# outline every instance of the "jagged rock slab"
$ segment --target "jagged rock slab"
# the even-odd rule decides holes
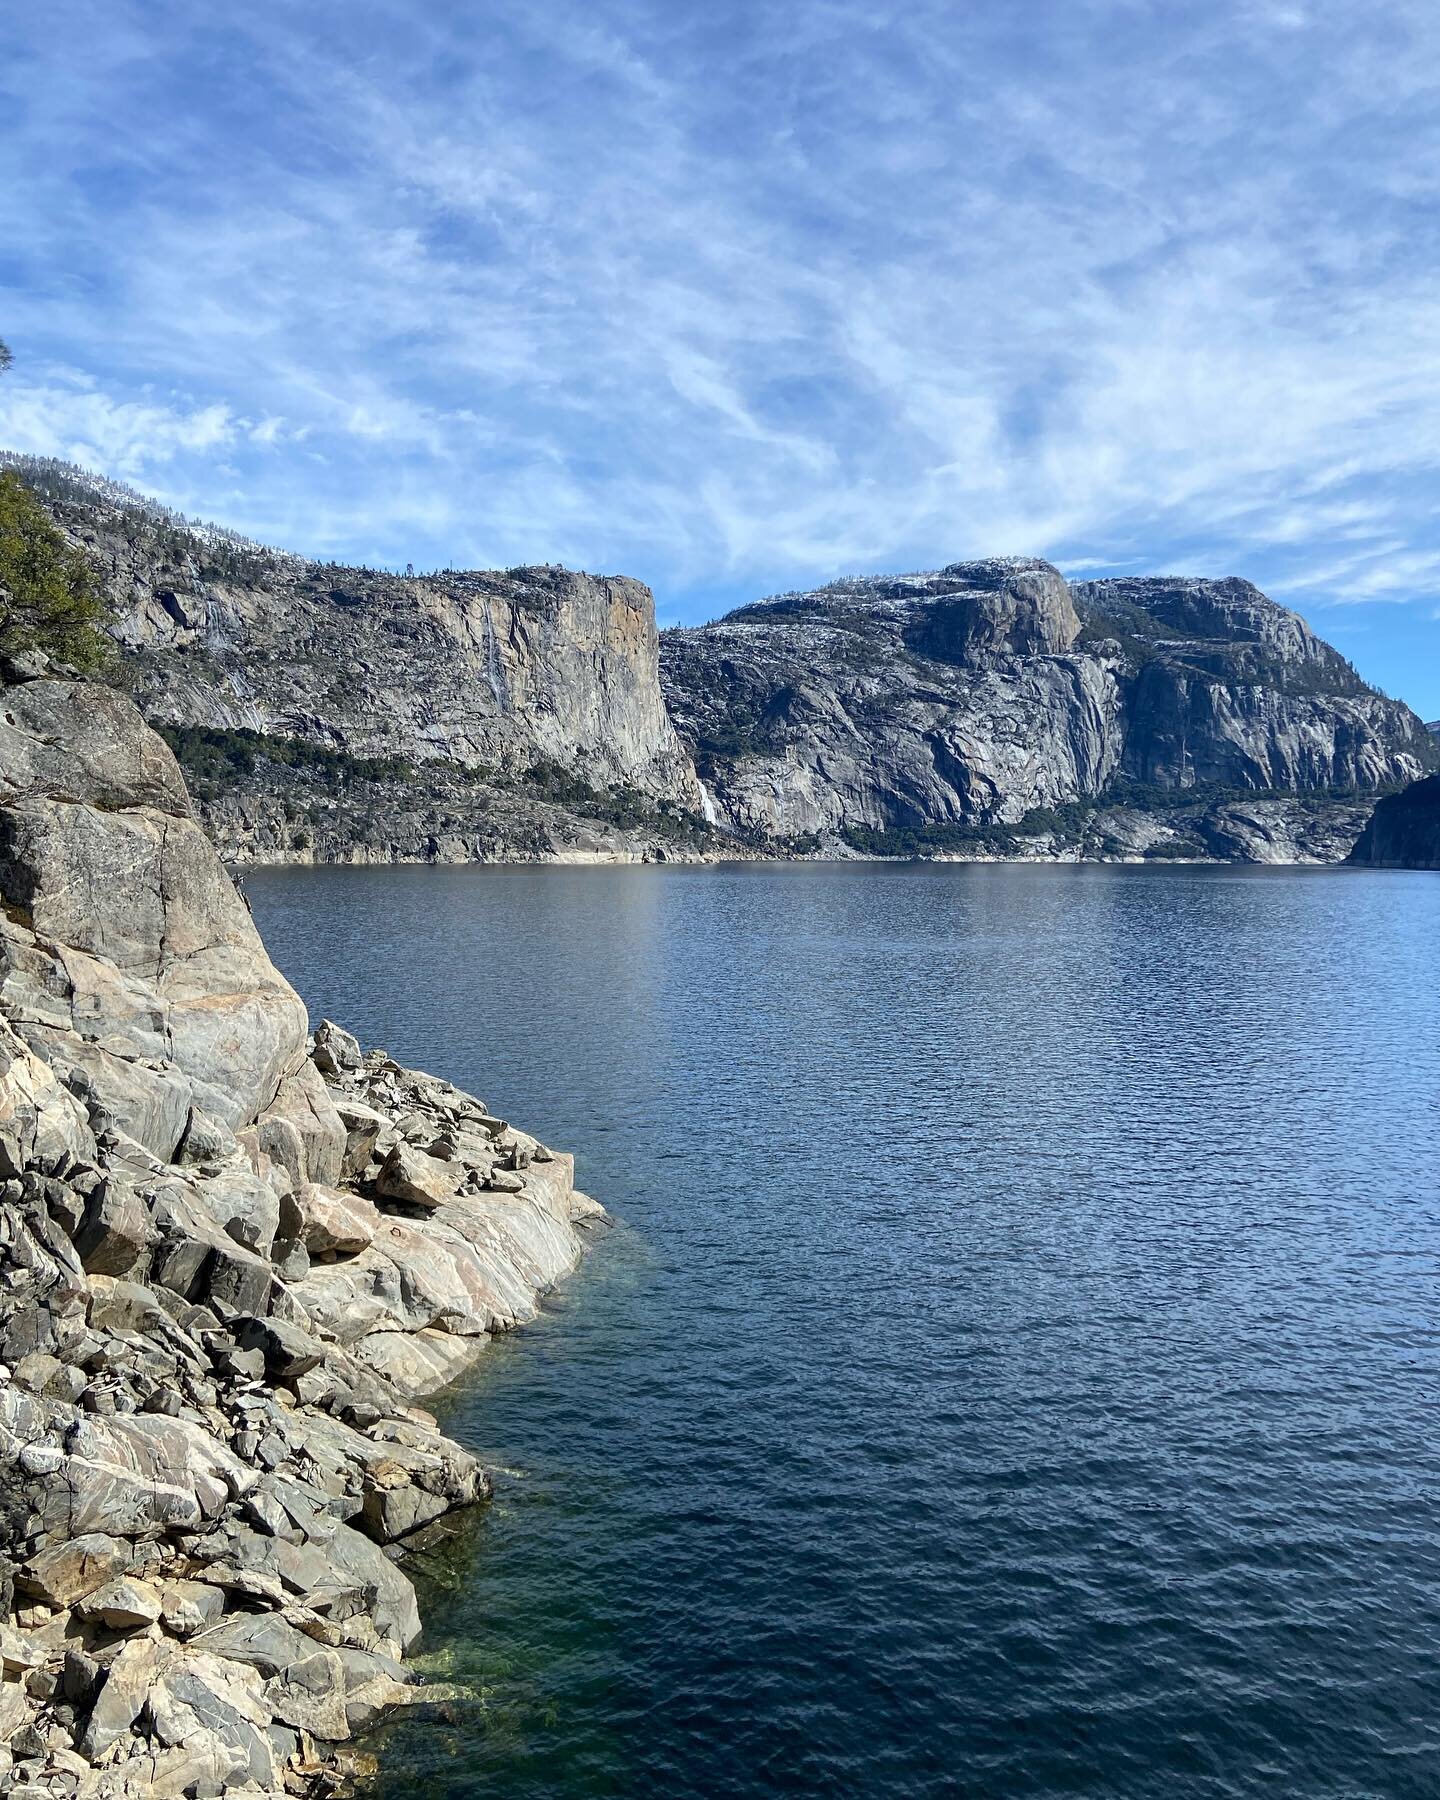
[[[414,1590],[398,1560],[409,1537],[487,1492],[485,1473],[412,1399],[456,1375],[493,1333],[520,1323],[581,1254],[577,1222],[597,1209],[573,1188],[573,1166],[448,1083],[370,1053],[328,1020],[311,1039],[302,1003],[275,969],[190,809],[174,760],[128,701],[108,690],[47,675],[0,691],[0,1527],[0,1780],[23,1792],[121,1796],[329,1791],[338,1746],[413,1692],[402,1659],[420,1631]]]
[[[176,1152],[194,1111],[232,1127],[253,1118],[304,1060],[306,1022],[302,1003],[267,958],[248,912],[193,817],[175,759],[127,700],[102,686],[39,679],[0,691],[0,887],[6,906],[0,925],[0,1010],[54,1068],[83,1082],[139,1142],[164,1159]]]

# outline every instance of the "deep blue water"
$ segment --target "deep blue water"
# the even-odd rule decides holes
[[[429,1599],[429,1641],[486,1688],[485,1706],[391,1732],[383,1742],[386,1795],[627,1796],[1302,1796],[1307,1800],[1440,1794],[1440,875],[1330,871],[859,865],[682,869],[295,870],[252,875],[248,888],[271,950],[310,1004],[579,1154],[581,1179],[621,1220],[538,1325],[499,1343],[446,1414],[448,1426],[504,1470],[455,1590]]]

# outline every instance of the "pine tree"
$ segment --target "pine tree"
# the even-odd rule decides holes
[[[85,562],[50,521],[36,498],[12,470],[0,472],[0,650],[9,655],[36,647],[59,660],[91,671],[104,660],[107,644],[98,627],[104,612]]]
[[[98,627],[104,611],[84,558],[70,546],[51,522],[34,494],[13,471],[0,472],[0,652],[11,655],[35,648],[83,670],[93,670],[105,659],[107,644]],[[0,375],[11,366],[14,356],[6,343],[0,339]]]

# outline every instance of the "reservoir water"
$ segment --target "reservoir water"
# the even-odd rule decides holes
[[[800,1795],[1036,1797],[1431,1796],[1440,1791],[1440,875],[1346,871],[1087,867],[800,865],[702,868],[275,870],[247,878],[267,945],[310,1004],[404,1061],[444,1074],[579,1159],[579,1179],[620,1221],[534,1326],[498,1342],[444,1410],[445,1425],[502,1473],[447,1586],[424,1597],[433,1664],[480,1684],[484,1703],[392,1729],[383,1740],[383,1794],[551,1799]]]

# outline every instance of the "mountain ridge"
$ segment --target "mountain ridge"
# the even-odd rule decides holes
[[[88,558],[110,602],[117,678],[173,746],[201,757],[187,766],[206,825],[231,860],[470,860],[687,854],[704,829],[703,797],[659,698],[654,600],[642,583],[544,565],[506,570],[402,575],[313,561],[185,520],[163,507],[134,504],[130,491],[49,462],[36,470],[37,490],[55,523]]]
[[[403,575],[312,561],[182,517],[120,485],[59,464],[9,456],[70,540],[87,554],[111,601],[118,679],[182,756],[206,827],[232,861],[613,859],[859,853],[1336,860],[1348,853],[1376,797],[1440,764],[1440,745],[1407,707],[1380,694],[1300,619],[1239,577],[1125,577],[1070,583],[1042,558],[989,558],[906,574],[855,577],[747,603],[708,625],[657,630],[650,590],[623,576],[592,576],[555,567]]]
[[[662,633],[662,678],[670,711],[722,815],[736,828],[771,836],[836,834],[859,849],[913,848],[996,853],[1005,833],[1035,815],[1091,805],[1101,820],[1072,818],[1038,837],[1034,853],[1250,855],[1265,861],[1342,856],[1365,820],[1365,796],[1403,785],[1433,765],[1435,745],[1409,708],[1380,694],[1298,617],[1240,578],[1134,577],[1071,584],[1041,559],[994,559],[899,576],[857,577],[739,607],[713,624]],[[1334,798],[1328,827],[1317,831],[1314,809],[1261,820],[1253,807],[1325,793]],[[1178,820],[1198,793],[1213,791],[1216,816]]]

